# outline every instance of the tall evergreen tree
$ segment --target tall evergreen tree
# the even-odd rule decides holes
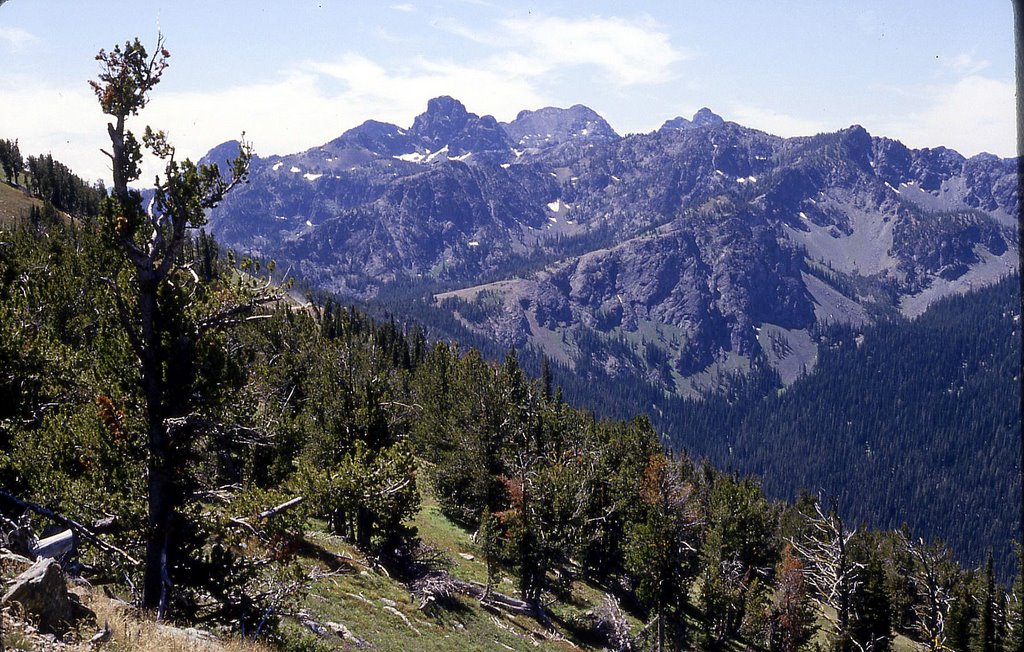
[[[1005,652],[1024,652],[1024,546],[1018,544],[1017,549],[1018,557],[1017,574],[1013,584],[1011,593],[1008,599],[1006,625],[1007,630],[1004,645]]]
[[[653,627],[654,650],[681,649],[685,643],[687,635],[683,613],[695,567],[696,552],[695,535],[696,512],[692,503],[692,487],[684,482],[674,461],[660,453],[650,456],[641,480],[640,494],[642,512],[639,519],[631,525],[627,534],[625,557],[627,569],[637,582],[637,594],[652,613],[647,627]]]
[[[860,565],[857,583],[853,592],[851,609],[853,616],[850,629],[851,639],[854,645],[860,650],[876,652],[886,652],[891,649],[893,624],[890,597],[886,590],[882,556],[879,551],[878,543],[879,535],[875,533],[860,532],[851,551],[853,559]]]
[[[110,279],[123,325],[141,370],[138,382],[143,394],[146,430],[148,525],[142,604],[163,616],[169,606],[181,541],[180,510],[186,495],[181,484],[187,442],[195,433],[199,416],[192,398],[196,371],[193,364],[201,338],[244,317],[255,305],[254,297],[247,297],[222,311],[200,317],[193,312],[188,293],[181,291],[189,276],[182,267],[181,253],[191,230],[205,223],[204,211],[216,205],[226,192],[245,178],[251,151],[244,145],[227,178],[215,165],[199,165],[177,159],[175,150],[164,133],[146,128],[141,144],[126,123],[148,105],[150,93],[160,81],[170,56],[160,37],[152,56],[138,39],[97,55],[101,70],[97,81],[90,82],[104,113],[113,119],[107,126],[113,182],[112,194],[104,209],[107,233],[125,259],[127,273]],[[139,178],[143,146],[164,163],[164,178],[157,179],[152,211],[143,211],[139,195],[127,185]]]
[[[968,648],[970,652],[998,652],[1001,642],[999,637],[1001,610],[1001,592],[998,587],[994,575],[992,554],[989,550],[986,560],[985,565],[976,588],[974,598],[977,604],[977,614],[971,623],[969,643]]]

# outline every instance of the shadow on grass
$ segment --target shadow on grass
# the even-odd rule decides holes
[[[591,647],[608,646],[610,641],[595,628],[596,623],[587,617],[577,618],[564,618],[548,610],[547,614],[553,624],[566,634],[572,643],[582,646]]]
[[[354,572],[357,570],[354,562],[341,555],[331,552],[320,545],[307,539],[303,539],[297,546],[295,553],[301,557],[318,561],[322,563],[332,571],[347,571]]]

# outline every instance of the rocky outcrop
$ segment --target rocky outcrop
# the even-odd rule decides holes
[[[69,629],[76,620],[88,614],[87,610],[80,604],[76,596],[68,592],[64,575],[59,564],[53,559],[45,558],[39,560],[15,578],[0,602],[4,605],[16,604],[27,615],[38,623],[40,632],[61,635]]]
[[[429,100],[426,111],[416,117],[409,133],[423,142],[429,151],[437,152],[447,147],[449,156],[458,156],[469,153],[506,155],[512,145],[507,134],[499,125],[493,116],[481,116],[468,112],[462,103],[447,95]]]
[[[683,130],[703,128],[720,126],[725,123],[724,119],[706,107],[697,111],[691,120],[680,116],[666,121],[660,128],[664,130],[669,129]]]

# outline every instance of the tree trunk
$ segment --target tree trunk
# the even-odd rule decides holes
[[[373,520],[373,516],[369,509],[359,506],[356,512],[356,538],[357,546],[364,551],[370,549]]]
[[[161,344],[155,325],[159,319],[157,301],[157,283],[151,270],[140,270],[138,303],[140,319],[142,349],[139,353],[142,367],[142,382],[146,404],[148,447],[147,469],[148,475],[148,529],[146,545],[146,562],[143,587],[143,608],[155,610],[160,618],[166,612],[170,579],[168,554],[172,532],[171,523],[174,512],[174,485],[170,446],[164,420],[164,389]]]
[[[157,611],[157,616],[162,618],[167,609],[170,574],[168,563],[171,533],[171,522],[174,512],[172,480],[169,476],[165,455],[151,455],[148,465],[148,491],[149,513],[143,593],[143,607]]]

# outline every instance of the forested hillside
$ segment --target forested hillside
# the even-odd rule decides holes
[[[671,429],[678,445],[707,454],[718,466],[759,476],[770,496],[793,497],[800,488],[836,496],[845,513],[879,527],[897,527],[906,522],[914,532],[926,532],[949,541],[968,563],[978,563],[991,547],[1001,576],[1010,577],[1020,500],[1020,352],[1021,342],[1019,278],[1016,274],[991,287],[939,301],[915,321],[895,320],[860,330],[838,325],[816,332],[820,357],[814,373],[763,399],[758,391],[745,391],[734,400],[713,397],[687,406]]]
[[[992,548],[1000,577],[1012,578],[1019,503],[1019,358],[1020,354],[1019,277],[1013,274],[995,286],[941,300],[915,320],[894,319],[869,327],[831,326],[813,331],[819,359],[813,372],[784,389],[778,376],[762,365],[746,375],[723,370],[717,378],[718,390],[694,401],[672,397],[642,383],[621,384],[607,379],[597,364],[582,362],[571,369],[551,361],[552,371],[569,401],[608,417],[627,418],[630,414],[647,413],[666,443],[698,457],[707,456],[719,468],[758,476],[771,497],[793,499],[801,489],[837,498],[852,517],[876,527],[897,527],[906,522],[915,532],[948,540],[965,563],[977,565]],[[424,306],[414,311],[420,321],[454,333],[495,356],[487,341]],[[605,342],[622,358],[643,356],[646,352],[625,340]],[[540,373],[541,356],[529,350],[522,357],[524,367]],[[792,345],[783,335],[775,344],[782,350]]]

